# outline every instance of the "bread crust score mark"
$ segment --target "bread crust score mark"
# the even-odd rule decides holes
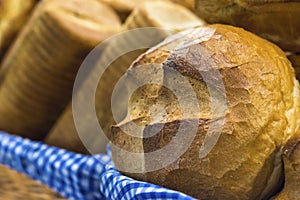
[[[135,161],[113,149],[113,158],[117,168],[122,169],[134,169],[129,172],[123,170],[123,173],[137,179],[150,182],[181,191],[200,199],[262,199],[267,198],[274,194],[281,184],[282,178],[282,169],[280,155],[280,147],[299,130],[299,99],[299,84],[295,79],[294,70],[284,54],[277,46],[242,29],[224,25],[210,25],[196,28],[194,34],[180,35],[173,36],[150,50],[138,58],[128,70],[128,74],[138,81],[148,76],[156,77],[152,74],[143,74],[143,70],[135,70],[135,68],[144,68],[145,64],[156,63],[156,67],[161,71],[164,78],[168,69],[175,69],[191,83],[197,97],[200,110],[198,118],[191,118],[194,112],[188,113],[184,119],[175,95],[164,87],[150,84],[139,88],[132,96],[129,103],[129,117],[119,124],[112,128],[113,143],[129,152],[140,153],[140,157]],[[212,150],[205,158],[199,159],[199,151],[207,133],[209,121],[213,120],[209,95],[207,85],[203,80],[203,74],[209,70],[208,63],[214,63],[221,75],[225,88],[228,108],[225,117],[225,123],[218,141]],[[183,125],[187,139],[190,133],[189,128],[197,126],[197,133],[192,143],[183,154],[172,163],[159,170],[151,171],[152,163],[162,163],[163,154],[150,161],[148,154],[163,148],[176,137],[179,124]],[[158,103],[164,107],[165,117],[151,119],[152,112],[151,108]],[[134,137],[125,133],[133,128],[133,123],[145,127]],[[204,41],[199,39],[207,34],[203,29],[213,29],[215,34],[209,39]],[[213,89],[218,99],[223,96],[219,92],[219,86]],[[159,130],[156,136],[148,137],[154,128]],[[179,51],[175,49],[180,44],[192,44],[187,45]],[[135,170],[144,170],[144,173],[133,173]],[[196,69],[195,58],[198,62]],[[198,50],[198,54],[191,54]]]

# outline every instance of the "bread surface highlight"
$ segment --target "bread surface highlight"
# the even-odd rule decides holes
[[[168,70],[174,70],[186,78],[193,88],[200,108],[195,118],[196,107],[188,107],[189,113],[182,113],[182,109],[174,92],[160,85],[150,84],[139,87],[130,98],[127,116],[125,120],[112,128],[113,159],[117,168],[125,174],[134,178],[160,185],[186,193],[200,199],[263,199],[272,196],[281,184],[283,168],[281,164],[280,147],[299,130],[300,103],[299,84],[296,80],[294,71],[284,52],[275,45],[243,29],[225,25],[207,25],[169,37],[165,41],[143,54],[132,64],[127,73],[127,77],[135,83],[128,82],[129,87],[142,81],[148,76],[154,79],[158,79],[166,83],[170,81],[167,77]],[[154,152],[164,148],[175,139],[180,125],[186,135],[180,142],[184,145],[192,133],[191,129],[196,128],[196,135],[190,146],[172,163],[162,168],[152,171],[153,165],[163,163],[163,159],[173,155],[177,150],[152,158],[148,152]],[[223,118],[225,121],[219,139],[208,155],[203,158],[199,158],[199,152],[211,124],[216,123]],[[216,109],[222,107],[221,99],[225,96],[227,107],[225,116],[213,117],[211,98],[211,92],[215,95]],[[217,83],[214,76],[209,76],[209,72],[216,68],[221,75],[226,93],[222,94],[221,86],[212,84],[211,89],[206,82]],[[188,103],[191,95],[187,93],[182,95]],[[134,161],[129,152],[139,153]],[[153,130],[158,130],[155,135],[148,135],[153,134]],[[137,132],[136,125],[141,127]],[[158,104],[162,110],[156,109]],[[154,66],[149,69],[144,66]]]

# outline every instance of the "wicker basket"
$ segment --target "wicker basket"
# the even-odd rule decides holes
[[[56,193],[52,191],[47,187],[42,184],[31,179],[24,175],[14,171],[4,166],[0,165],[0,199],[11,200],[27,199],[34,200],[61,200],[65,199],[61,197]]]

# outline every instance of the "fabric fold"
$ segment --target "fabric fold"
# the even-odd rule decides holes
[[[179,192],[168,189],[152,184],[134,180],[119,173],[114,167],[111,157],[111,152],[108,145],[107,154],[102,154],[90,156],[72,153],[65,150],[43,144],[42,142],[37,142],[0,132],[0,164],[6,165],[12,169],[27,175],[33,179],[41,182],[68,199],[81,200],[100,200],[98,199],[121,200],[157,199],[166,200],[177,199],[192,200],[193,198]]]

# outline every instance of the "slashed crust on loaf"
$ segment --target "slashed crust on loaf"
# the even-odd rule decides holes
[[[278,47],[267,41],[239,28],[223,25],[208,25],[167,39],[138,58],[132,65],[128,72],[128,76],[135,81],[144,80],[148,75],[154,79],[160,76],[166,81],[165,74],[168,69],[174,69],[186,78],[192,86],[197,97],[200,110],[198,118],[194,118],[195,108],[190,108],[190,113],[181,113],[177,98],[172,92],[163,86],[152,84],[145,85],[134,92],[129,102],[129,114],[125,120],[112,128],[113,143],[126,150],[142,153],[138,161],[132,161],[113,149],[113,157],[117,168],[124,166],[128,169],[145,169],[144,173],[133,173],[123,172],[131,177],[150,182],[181,191],[200,199],[262,199],[268,197],[276,191],[281,183],[282,169],[279,149],[299,128],[299,121],[300,111],[296,102],[300,102],[299,85],[295,78],[294,70],[284,54]],[[208,66],[213,64],[220,73],[225,87],[227,108],[225,118],[225,122],[219,140],[210,153],[203,159],[199,159],[199,151],[206,135],[210,124],[221,119],[212,117],[210,98],[207,85],[203,76],[212,69]],[[187,149],[176,161],[160,170],[148,172],[153,164],[162,162],[160,155],[150,161],[147,156],[147,152],[153,152],[164,147],[175,138],[180,123],[183,127],[188,139],[191,127],[196,127],[198,131],[192,143]],[[165,112],[162,118],[156,112],[153,119],[152,107],[158,104],[164,106]],[[131,133],[133,123],[145,127],[134,137],[130,136],[122,131]],[[212,90],[217,99],[223,97],[219,85],[215,85]],[[151,71],[135,70],[152,63],[156,63]],[[148,137],[154,128],[160,130],[155,136]],[[214,77],[207,76],[206,80],[214,81]],[[188,93],[186,99],[190,99]]]

